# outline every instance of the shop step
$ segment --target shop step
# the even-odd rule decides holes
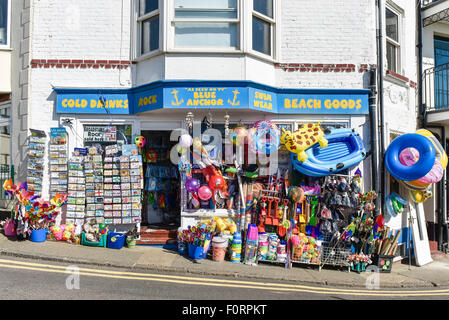
[[[141,230],[140,240],[136,241],[138,245],[156,245],[175,244],[177,240],[177,231],[174,229],[157,229],[142,227]]]

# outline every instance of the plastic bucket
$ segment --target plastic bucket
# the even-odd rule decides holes
[[[186,255],[187,253],[187,245],[185,243],[179,242],[178,245],[178,253],[181,255]]]
[[[38,230],[32,230],[30,238],[32,242],[44,242],[48,239],[47,238],[48,229],[42,229]]]
[[[4,225],[4,231],[5,235],[9,237],[16,236],[17,234],[16,235],[15,223],[12,221],[6,221]]]
[[[136,245],[137,240],[135,239],[130,239],[132,240],[126,239],[127,247],[130,248],[134,248]]]
[[[213,261],[219,262],[223,262],[225,258],[226,253],[229,242],[228,239],[219,237],[214,237],[212,242],[213,252]]]
[[[117,233],[110,233],[108,234],[107,243],[107,247],[113,249],[121,249],[123,246],[125,242],[126,237],[125,234]]]
[[[203,254],[204,249],[200,246],[196,246],[192,244],[189,244],[188,249],[189,258],[199,260],[197,259],[202,259],[204,255]]]

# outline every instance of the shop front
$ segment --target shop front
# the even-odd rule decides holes
[[[194,259],[206,258],[210,254],[215,261],[222,261],[226,255],[231,262],[253,265],[264,262],[277,263],[289,267],[295,264],[344,266],[359,272],[372,262],[390,272],[392,259],[402,241],[400,230],[389,230],[383,215],[374,215],[376,193],[371,190],[371,173],[365,141],[369,140],[368,105],[369,90],[289,89],[271,87],[248,81],[161,81],[127,89],[96,89],[56,88],[56,113],[60,126],[47,132],[38,128],[31,131],[29,151],[28,185],[4,185],[5,190],[16,195],[20,202],[10,223],[18,225],[23,219],[33,227],[31,235],[41,230],[50,232],[52,239],[78,241],[82,244],[118,248],[125,234],[135,243],[141,226],[164,226],[176,230],[179,253]],[[32,191],[49,197],[51,202],[39,201]],[[395,198],[390,200],[399,211],[401,203]]]
[[[258,121],[270,121],[278,127],[293,132],[305,123],[321,123],[322,128],[354,128],[366,140],[368,133],[367,115],[369,90],[295,89],[284,89],[271,87],[248,81],[160,81],[138,87],[120,90],[112,89],[88,89],[54,88],[57,94],[56,111],[63,126],[69,126],[69,150],[97,145],[129,144],[134,142],[135,137],[144,136],[147,144],[139,150],[143,156],[144,168],[144,189],[142,201],[142,223],[147,224],[175,224],[185,227],[203,219],[216,216],[235,217],[239,210],[226,205],[222,208],[211,207],[204,203],[195,208],[190,202],[188,193],[184,188],[183,176],[179,172],[177,164],[170,160],[170,152],[178,143],[177,129],[187,129],[194,136],[202,135],[203,143],[208,139],[204,132],[208,129],[216,129],[221,133],[222,142],[220,146],[222,151],[229,150],[233,153],[240,151],[235,147],[226,149],[226,145],[232,144],[225,136],[237,126],[249,128]],[[293,172],[288,150],[280,147],[278,155],[281,165]],[[232,162],[232,155],[218,152],[214,156],[221,157],[223,162]],[[366,170],[361,162],[359,170]],[[247,143],[243,153],[248,152]]]

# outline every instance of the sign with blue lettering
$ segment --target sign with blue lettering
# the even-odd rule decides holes
[[[368,94],[338,92],[332,93],[306,92],[304,93],[278,94],[278,108],[277,112],[281,114],[365,114],[369,113],[369,109]]]
[[[158,109],[183,109],[187,110],[200,109],[244,109],[279,114],[369,114],[369,90],[359,89],[354,90],[326,89],[288,89],[271,87],[248,81],[159,81],[137,87],[126,89],[70,89],[56,88],[57,96],[57,103],[56,112],[68,114],[95,114],[128,115],[137,114]]]
[[[213,108],[222,109],[240,109],[248,107],[248,88],[231,87],[194,86],[190,87],[184,87],[164,88],[164,108],[177,108],[193,109],[198,108],[215,109]]]
[[[109,114],[113,115],[118,114],[124,115],[132,113],[129,102],[128,93],[117,94],[111,93],[92,93],[88,92],[84,93],[69,93],[58,92],[56,113],[75,114]]]
[[[161,87],[156,89],[152,89],[135,92],[133,95],[133,113],[135,114],[139,113],[153,110],[163,108],[163,91]]]

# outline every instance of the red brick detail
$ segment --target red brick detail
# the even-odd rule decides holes
[[[301,72],[336,72],[334,73],[343,72],[356,72],[357,70],[361,73],[369,70],[369,66],[366,64],[361,65],[358,67],[354,64],[324,64],[320,63],[316,64],[304,63],[277,63],[273,66],[278,69],[281,69],[287,72],[292,72],[296,71]]]
[[[409,82],[410,87],[416,89],[417,87],[417,83],[411,80]]]
[[[29,62],[32,68],[59,68],[57,69],[66,68],[79,68],[83,69],[92,68],[97,69],[101,68],[110,69],[127,69],[132,63],[131,61],[117,60],[93,60],[71,59],[73,60],[65,59],[33,59]]]
[[[387,74],[395,78],[396,78],[405,82],[409,82],[409,78],[408,78],[404,76],[394,72],[390,70],[387,70],[386,73]]]

